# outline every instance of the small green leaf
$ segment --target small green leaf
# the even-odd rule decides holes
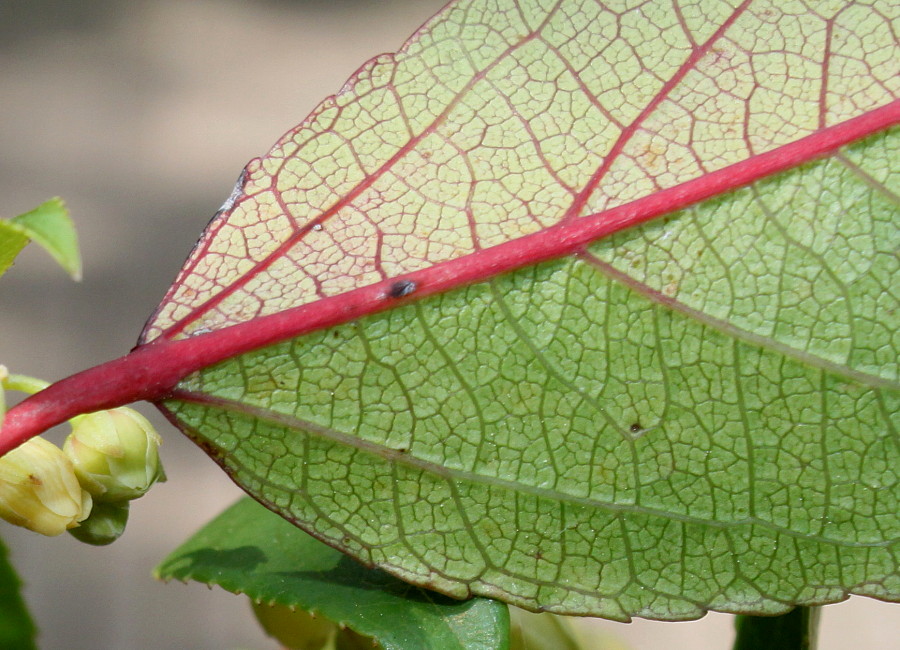
[[[8,221],[0,220],[0,275],[6,272],[13,263],[18,255],[27,243],[30,240]]]
[[[473,650],[480,648],[491,650],[508,647],[508,609],[502,603],[485,599],[459,601],[408,585],[378,570],[369,569],[309,536],[288,522],[249,499],[242,499],[202,529],[161,563],[154,573],[161,579],[191,580],[220,586],[230,592],[247,594],[252,600],[301,608],[346,625],[359,633],[376,638],[384,649],[432,648]]]
[[[819,618],[820,609],[815,607],[798,607],[785,614],[771,617],[747,616],[736,616],[737,637],[732,650],[755,650],[759,648],[770,650],[816,650],[816,631]]]
[[[74,225],[62,200],[58,198],[53,198],[34,209],[7,221],[0,221],[0,275],[7,269],[24,246],[32,239],[44,248],[74,280],[80,280],[82,269],[77,236]]]
[[[11,650],[24,650],[36,648],[34,640],[36,630],[20,594],[21,583],[9,561],[7,548],[0,541],[0,648]]]

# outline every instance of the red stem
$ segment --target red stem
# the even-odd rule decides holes
[[[243,353],[389,309],[403,303],[470,284],[529,265],[572,254],[593,241],[825,155],[838,148],[873,133],[900,123],[900,99],[887,105],[774,150],[604,212],[567,221],[543,231],[401,276],[223,329],[175,341],[160,340],[137,347],[128,355],[73,375],[24,400],[7,413],[0,432],[0,455],[55,425],[81,414],[142,400],[163,401],[186,375]],[[397,280],[411,281],[398,291]]]

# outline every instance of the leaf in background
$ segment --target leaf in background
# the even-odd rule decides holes
[[[0,541],[0,647],[9,650],[28,650],[36,648],[35,641],[36,630],[20,593],[21,583],[14,569],[9,561],[8,552],[4,544]]]
[[[369,569],[311,537],[250,499],[243,499],[232,506],[172,553],[156,569],[157,578],[165,579],[194,580],[246,595],[255,600],[310,610],[333,621],[346,624],[357,632],[376,638],[384,649],[430,648],[495,650],[508,647],[508,611],[506,606],[496,601],[477,599],[461,602],[413,587],[377,570]]]
[[[735,622],[737,637],[732,650],[757,650],[762,647],[768,650],[816,650],[816,632],[821,612],[819,608],[798,607],[785,614],[773,617],[743,616],[736,617]]]
[[[367,641],[366,649],[379,650],[381,646],[370,637],[363,636],[351,631],[346,627],[342,629],[335,623],[321,615],[313,615],[302,609],[292,609],[286,606],[253,602],[252,607],[254,616],[267,635],[274,638],[283,650],[345,650],[337,644],[338,632],[355,635],[359,638]]]
[[[604,630],[579,631],[571,622],[571,618],[548,613],[533,613],[511,606],[510,611],[510,650],[630,650],[626,645]]]
[[[413,583],[460,597],[486,595],[529,608],[609,617],[694,618],[709,610],[774,614],[802,605],[840,601],[851,593],[898,600],[898,303],[897,128],[900,51],[892,27],[897,3],[721,1],[705,3],[473,0],[451,3],[394,55],[376,58],[271,151],[248,165],[233,194],[207,229],[141,339],[147,352],[168,339],[211,354],[218,342],[253,338],[261,346],[186,377],[161,407],[251,494],[325,542]],[[667,217],[595,242],[601,236],[661,214]]]
[[[28,212],[8,220],[0,220],[0,276],[6,271],[19,253],[29,241],[33,240],[44,248],[74,280],[81,280],[81,262],[78,246],[77,234],[67,209],[61,199],[53,198]]]

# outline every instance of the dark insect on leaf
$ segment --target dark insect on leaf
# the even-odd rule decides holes
[[[398,299],[396,298],[401,298],[411,294],[416,290],[417,286],[415,282],[408,280],[401,280],[392,284],[388,292],[388,297]]]

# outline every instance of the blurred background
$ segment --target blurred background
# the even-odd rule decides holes
[[[0,216],[12,217],[57,194],[67,201],[79,231],[85,263],[84,281],[75,285],[33,245],[0,283],[0,361],[12,371],[54,380],[127,352],[210,217],[227,196],[246,161],[267,151],[276,139],[331,94],[368,58],[397,48],[424,21],[443,6],[444,0],[316,0],[140,1],[0,0]],[[155,564],[203,523],[238,498],[240,492],[210,460],[146,405],[140,407],[164,434],[163,459],[170,480],[133,505],[126,535],[110,547],[90,548],[67,536],[50,540],[0,522],[0,532],[26,585],[25,595],[40,628],[42,649],[276,648],[257,628],[245,598],[195,584],[160,584],[149,576]],[[821,648],[890,648],[900,636],[900,617],[885,603],[857,598],[825,610]],[[636,649],[727,648],[732,636],[732,616],[713,614],[697,622],[670,624],[638,621],[630,625],[586,620]]]

